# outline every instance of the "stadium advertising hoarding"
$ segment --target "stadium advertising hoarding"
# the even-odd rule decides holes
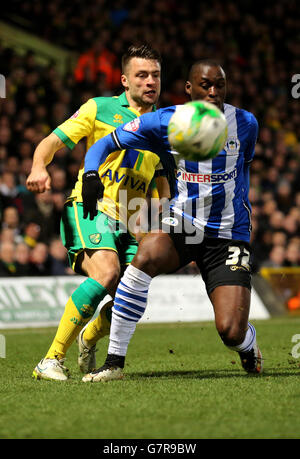
[[[0,279],[0,329],[13,328],[55,326],[57,325],[63,313],[65,305],[69,297],[84,278],[80,276],[62,276],[60,277],[43,277],[5,278]],[[207,296],[201,276],[170,275],[168,276],[159,276],[153,280],[150,288],[148,306],[140,323],[186,322],[214,320],[213,309]],[[269,313],[253,288],[252,295],[252,302],[250,318],[255,319],[264,319],[269,317]],[[98,314],[99,309],[107,300],[103,300],[95,314]]]

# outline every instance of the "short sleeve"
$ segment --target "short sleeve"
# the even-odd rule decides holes
[[[60,125],[53,131],[66,145],[68,147],[72,149],[83,137],[88,137],[94,128],[94,125],[97,111],[97,107],[96,103],[93,99],[89,99],[86,103],[81,106],[71,117]]]

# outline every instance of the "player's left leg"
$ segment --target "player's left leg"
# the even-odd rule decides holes
[[[82,339],[84,339],[85,344],[89,347],[95,346],[98,341],[105,336],[109,335],[111,320],[111,309],[113,305],[113,301],[112,299],[103,305],[100,311],[98,316],[94,320],[89,322],[87,326],[82,330],[81,335]]]
[[[249,373],[262,373],[262,356],[256,341],[256,331],[253,325],[249,323],[249,316],[251,296],[251,275],[250,256],[251,250],[250,245],[242,241],[226,240],[214,238],[207,238],[204,242],[201,254],[201,258],[197,262],[204,279],[209,297],[212,303],[214,308],[216,328],[221,338],[225,345],[239,353],[243,368]]]
[[[253,325],[248,322],[250,305],[250,292],[246,287],[235,285],[217,286],[209,296],[214,307],[216,327],[219,334],[225,345],[239,353],[243,368],[249,373],[262,373],[262,356],[256,341],[256,331]]]
[[[78,359],[78,365],[82,373],[87,373],[96,368],[95,362],[96,343],[105,336],[109,335],[111,326],[112,316],[112,309],[114,302],[111,300],[102,306],[98,316],[94,320],[90,321],[86,327],[81,331],[78,337],[79,354]],[[135,237],[128,232],[120,229],[120,231],[116,231],[115,235],[118,247],[118,251],[121,268],[121,276],[124,274],[126,267],[130,264],[138,250],[138,243]],[[113,299],[115,295],[115,290],[111,293]]]
[[[96,345],[99,340],[108,335],[109,335],[111,323],[111,312],[113,304],[113,300],[110,300],[104,304],[100,310],[99,315],[93,320],[89,321],[87,325],[80,332],[77,338],[78,348],[78,364],[80,371],[84,374],[96,368]]]

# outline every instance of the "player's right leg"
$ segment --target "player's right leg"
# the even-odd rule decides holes
[[[66,380],[69,375],[65,368],[61,365],[69,348],[83,328],[88,323],[95,312],[99,304],[108,294],[112,288],[114,289],[119,277],[119,263],[118,256],[115,252],[108,250],[85,250],[82,254],[82,269],[89,277],[73,292],[66,305],[65,310],[61,319],[54,339],[44,359],[35,368],[33,375],[36,379],[51,379]],[[93,360],[95,350],[93,347],[90,352],[84,353],[85,359]]]
[[[34,369],[33,376],[38,379],[66,380],[69,375],[66,369],[62,364],[68,349],[83,328],[90,320],[101,301],[109,294],[114,292],[119,279],[120,267],[117,250],[114,244],[114,235],[108,231],[102,235],[99,231],[97,220],[92,221],[82,219],[82,207],[73,202],[71,206],[65,206],[62,222],[62,238],[64,243],[69,249],[68,253],[73,269],[77,272],[89,276],[73,293],[66,304],[65,310],[61,319],[54,339],[46,355]]]
[[[174,272],[179,268],[180,261],[172,240],[167,233],[150,233],[144,237],[139,246],[138,251],[131,264],[125,272],[118,286],[115,297],[114,304],[112,311],[112,320],[110,332],[110,338],[107,358],[103,366],[96,370],[84,376],[83,381],[88,382],[106,381],[114,379],[121,379],[123,376],[122,370],[124,366],[125,358],[130,340],[135,330],[137,322],[140,320],[144,313],[147,302],[148,292],[152,278],[159,274]]]

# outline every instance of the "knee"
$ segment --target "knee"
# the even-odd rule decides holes
[[[140,245],[137,253],[135,256],[132,264],[137,268],[141,270],[150,276],[153,277],[168,271],[169,262],[171,261],[171,253],[169,247],[168,240],[160,233],[156,234],[152,234],[144,238]],[[166,243],[164,243],[164,239],[166,239]]]
[[[84,250],[77,262],[86,276],[93,279],[104,287],[108,290],[110,294],[114,293],[119,281],[120,277],[120,265],[118,256],[115,252],[108,250]]]
[[[120,270],[116,269],[107,269],[105,273],[102,273],[101,278],[104,285],[109,291],[113,291],[116,290],[118,284],[120,279]]]
[[[224,319],[218,323],[217,324],[217,330],[224,344],[228,346],[236,346],[240,344],[244,341],[246,332],[239,324],[234,322],[235,321],[224,320]]]
[[[142,250],[136,254],[134,260],[133,264],[135,267],[149,275],[149,276],[154,277],[158,274],[158,262],[155,257],[152,257],[152,255],[151,251],[147,250]]]
[[[117,269],[112,267],[112,268],[106,267],[108,268],[100,273],[96,270],[95,270],[88,276],[95,280],[108,290],[110,293],[115,291],[119,282],[120,276],[120,270]]]

